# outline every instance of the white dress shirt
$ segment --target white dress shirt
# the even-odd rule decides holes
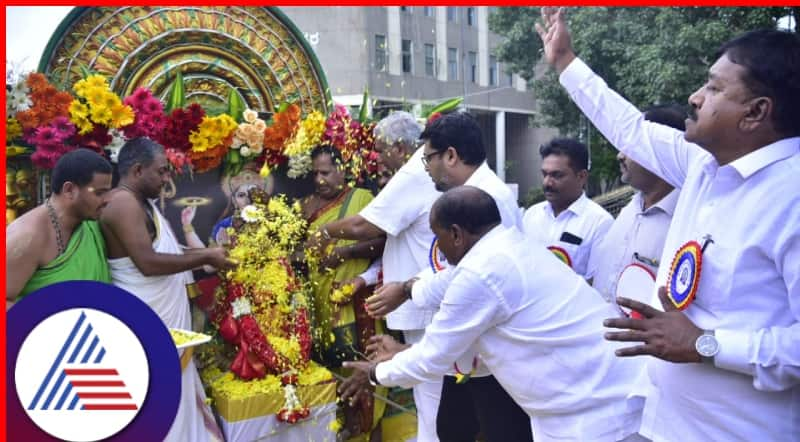
[[[532,206],[525,212],[523,219],[523,230],[529,240],[550,247],[558,247],[567,253],[571,261],[573,270],[580,275],[588,279],[587,272],[589,258],[594,243],[603,237],[613,222],[613,218],[606,210],[583,194],[567,208],[555,216],[551,205],[547,200]],[[562,241],[562,237],[566,232],[581,239],[580,245]]]
[[[368,221],[386,232],[387,238],[382,258],[383,266],[383,277],[385,282],[404,281],[414,276],[428,265],[428,253],[434,237],[429,224],[429,214],[431,206],[440,194],[423,166],[421,159],[423,149],[419,148],[397,172],[381,191],[359,214]],[[411,302],[406,302],[386,316],[388,328],[399,330],[415,330],[424,329],[431,321],[434,309],[421,309]]]
[[[541,246],[523,247],[525,236],[516,228],[497,226],[476,243],[451,271],[453,277],[439,309],[420,342],[376,367],[376,376],[381,384],[407,386],[441,377],[464,351],[474,346],[495,377],[511,396],[531,417],[534,440],[616,441],[636,431],[641,411],[625,399],[637,370],[635,361],[615,358],[613,344],[603,339],[602,319],[615,316],[615,310],[595,293],[582,278],[561,264],[553,254]]]
[[[621,211],[604,237],[594,243],[589,262],[587,276],[593,279],[592,286],[610,303],[615,297],[617,282],[624,269],[631,264],[640,264],[656,275],[660,264],[670,266],[669,261],[665,264],[660,261],[666,236],[680,191],[676,189],[646,209],[643,209],[644,200],[641,192],[636,192],[630,202]],[[649,302],[651,293],[644,293],[642,299],[634,297],[643,302]]]
[[[439,310],[439,305],[452,278],[452,273],[447,265],[446,259],[436,250],[430,249],[429,254],[429,267],[417,275],[420,279],[415,283],[412,289],[412,300],[418,307],[428,310]],[[478,188],[486,192],[494,199],[501,217],[501,223],[505,226],[521,229],[522,224],[521,213],[515,196],[506,183],[499,178],[488,166],[484,161],[470,176],[463,185]],[[478,377],[491,375],[485,366],[474,359],[477,355],[477,351],[473,349],[465,354],[454,363],[460,373],[469,373],[474,363],[478,363],[472,377]],[[432,261],[436,259],[437,265]]]
[[[716,440],[771,441],[800,440],[800,190],[800,137],[782,139],[721,167],[707,151],[685,140],[681,132],[645,120],[638,110],[613,91],[578,58],[562,74],[560,80],[572,98],[608,140],[628,156],[681,190],[667,237],[656,284],[665,285],[674,255],[684,243],[711,235],[713,241],[703,253],[699,285],[695,300],[684,312],[700,329],[715,330],[720,348],[713,364],[675,364],[648,357],[648,373],[652,383],[646,401],[641,433],[652,440]]]

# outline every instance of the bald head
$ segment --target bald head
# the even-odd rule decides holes
[[[501,222],[499,210],[493,198],[483,190],[470,186],[459,186],[445,192],[437,199],[432,208],[432,218],[439,228],[446,229],[453,225],[457,225],[469,233],[475,235],[484,233],[494,227]]]

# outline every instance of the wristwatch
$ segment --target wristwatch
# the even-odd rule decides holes
[[[380,383],[377,378],[376,371],[376,366],[378,365],[374,365],[370,368],[368,376],[369,380],[369,381],[372,386],[378,386],[381,384]]]
[[[702,334],[695,340],[695,349],[701,357],[701,362],[713,365],[714,363],[714,358],[718,353],[720,348],[718,340],[716,339],[714,330],[704,330]]]

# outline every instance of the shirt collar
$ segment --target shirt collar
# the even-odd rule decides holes
[[[679,188],[673,190],[650,207],[644,210],[640,209],[643,207],[643,195],[641,191],[636,192],[633,197],[635,206],[639,212],[646,214],[653,210],[660,210],[672,217],[674,212],[680,192]]]
[[[564,212],[568,211],[573,213],[576,215],[581,215],[584,211],[587,205],[589,200],[585,193],[586,192],[582,192],[580,197],[573,202]],[[548,213],[552,216],[554,216],[554,212],[551,203],[547,202],[546,207]]]
[[[463,185],[469,185],[474,187],[478,187],[475,183],[480,183],[486,175],[486,172],[491,172],[485,160],[478,168],[477,167]]]
[[[800,152],[800,137],[792,137],[783,139],[760,148],[726,165],[733,169],[740,175],[742,179],[746,179],[775,162],[785,159]],[[710,175],[715,175],[718,169],[720,168],[715,159],[712,156],[703,167],[705,172]]]

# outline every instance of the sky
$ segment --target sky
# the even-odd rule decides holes
[[[62,20],[70,11],[73,7],[65,6],[6,6],[6,52],[7,62],[16,65],[21,64],[22,71],[35,70],[38,66],[39,60],[51,36]],[[794,27],[795,24],[783,19],[779,24],[779,27]]]
[[[53,6],[6,6],[6,54],[7,62],[14,64],[21,63],[24,71],[35,70],[38,66],[39,60],[51,36],[65,16],[71,11],[73,7]]]

